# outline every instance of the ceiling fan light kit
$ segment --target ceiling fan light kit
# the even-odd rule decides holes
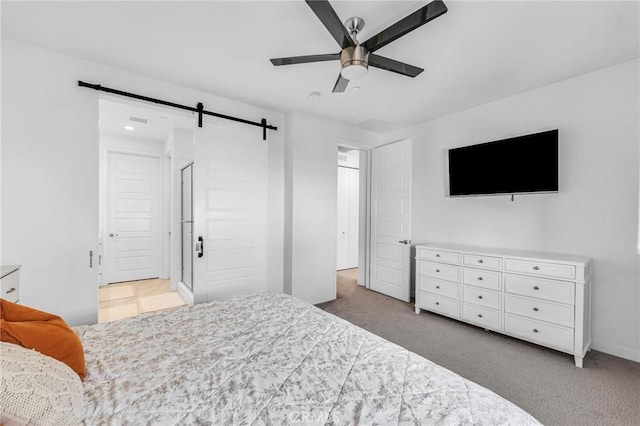
[[[421,73],[423,69],[372,53],[448,11],[442,0],[435,0],[420,9],[397,22],[362,43],[358,42],[357,35],[364,26],[364,19],[357,17],[349,18],[343,25],[328,0],[305,0],[307,4],[317,16],[339,45],[342,50],[338,53],[279,58],[271,59],[272,64],[276,66],[325,61],[340,59],[341,63],[341,70],[332,92],[345,92],[350,80],[359,80],[366,76],[369,66],[411,77],[415,77]]]
[[[342,77],[348,80],[360,80],[366,76],[368,69],[369,52],[361,45],[352,46],[348,47],[342,50],[341,55],[342,68],[341,73]]]

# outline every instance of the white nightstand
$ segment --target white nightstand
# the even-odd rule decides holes
[[[19,302],[19,285],[20,265],[13,265],[11,266],[2,266],[0,276],[0,297],[8,301],[15,303]]]

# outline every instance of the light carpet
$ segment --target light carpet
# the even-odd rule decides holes
[[[144,313],[174,308],[186,305],[186,304],[179,294],[174,292],[170,293],[148,296],[139,298],[140,311]]]
[[[356,285],[354,280],[339,273],[338,284],[338,299],[317,306],[423,356],[493,391],[518,405],[542,422],[549,425],[640,425],[640,364],[596,351],[589,352],[585,358],[583,369],[575,368],[572,356],[492,332],[438,315],[426,312],[415,316],[413,303],[405,303]]]

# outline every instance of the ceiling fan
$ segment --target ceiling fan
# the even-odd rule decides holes
[[[342,50],[336,53],[278,58],[270,59],[274,66],[327,61],[340,59],[342,68],[332,92],[344,92],[350,80],[357,80],[362,78],[366,75],[369,65],[381,69],[416,78],[424,69],[374,54],[374,52],[419,27],[447,12],[447,6],[440,0],[435,0],[413,13],[400,20],[362,43],[358,42],[357,35],[364,26],[364,20],[358,17],[349,18],[343,25],[333,8],[327,0],[305,0],[306,2],[337,42]]]

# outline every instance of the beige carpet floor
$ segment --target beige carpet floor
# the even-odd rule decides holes
[[[584,361],[584,369],[575,368],[572,356],[495,333],[434,314],[425,312],[415,316],[413,303],[405,303],[355,285],[354,270],[338,272],[338,299],[317,306],[425,357],[493,391],[518,405],[547,425],[640,425],[640,364],[596,351],[589,352]]]

